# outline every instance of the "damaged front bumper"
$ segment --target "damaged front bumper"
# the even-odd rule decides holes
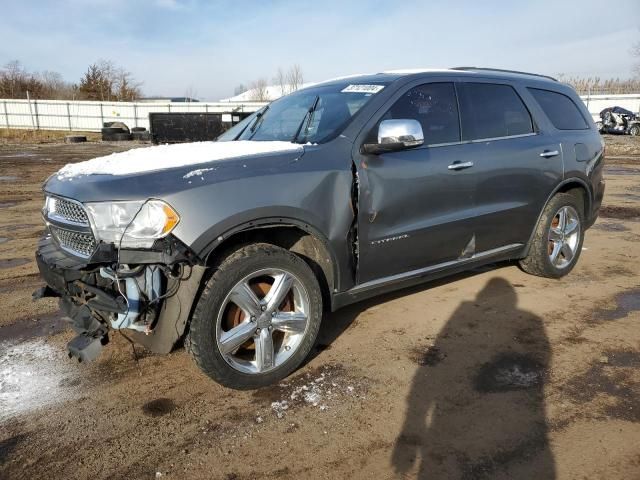
[[[94,360],[109,341],[109,331],[126,329],[128,337],[155,353],[169,353],[184,333],[205,268],[197,264],[191,251],[174,238],[169,237],[158,242],[153,250],[122,250],[118,253],[112,245],[101,245],[90,258],[81,258],[65,251],[49,233],[39,241],[36,259],[42,277],[47,285],[34,293],[34,299],[45,297],[60,297],[60,308],[70,320],[72,328],[79,335],[68,344],[70,356],[82,361]]]

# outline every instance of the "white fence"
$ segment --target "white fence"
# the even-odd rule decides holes
[[[207,103],[203,102],[184,103],[180,102],[101,102],[74,101],[0,99],[0,128],[65,130],[82,131],[100,131],[104,122],[122,121],[130,127],[149,127],[148,113],[165,112],[199,112],[228,114],[254,112],[265,104],[260,102],[244,102],[240,103],[224,102]],[[640,112],[640,94],[629,94],[625,95],[594,95],[581,97],[592,114],[596,115],[606,107],[619,106],[635,112]]]
[[[583,96],[581,97],[592,115],[598,115],[604,108],[618,106],[636,113],[640,112],[640,94],[618,94],[616,95],[599,95]]]
[[[142,127],[149,128],[149,113],[164,112],[188,112],[219,113],[229,115],[254,112],[265,104],[260,102],[245,102],[241,103],[219,102],[214,103],[194,102],[109,102],[74,101],[0,99],[0,128],[88,131],[100,131],[104,122],[120,121],[131,127]]]

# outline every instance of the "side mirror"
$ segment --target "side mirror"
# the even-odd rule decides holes
[[[375,144],[363,144],[363,153],[377,154],[394,151],[402,150],[419,146],[424,143],[424,136],[421,125],[417,120],[409,119],[395,119],[391,120],[383,120],[380,124],[378,130],[378,142]]]

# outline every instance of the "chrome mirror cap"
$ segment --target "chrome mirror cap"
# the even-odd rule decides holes
[[[384,120],[380,123],[378,131],[378,144],[382,145],[389,144],[400,144],[406,148],[419,146],[424,143],[424,135],[421,125],[417,120],[409,119],[393,119],[391,120]]]

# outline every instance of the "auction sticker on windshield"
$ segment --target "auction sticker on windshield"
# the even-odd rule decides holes
[[[357,84],[349,85],[340,91],[343,93],[366,93],[373,94],[377,93],[385,87],[382,85],[375,85]]]

